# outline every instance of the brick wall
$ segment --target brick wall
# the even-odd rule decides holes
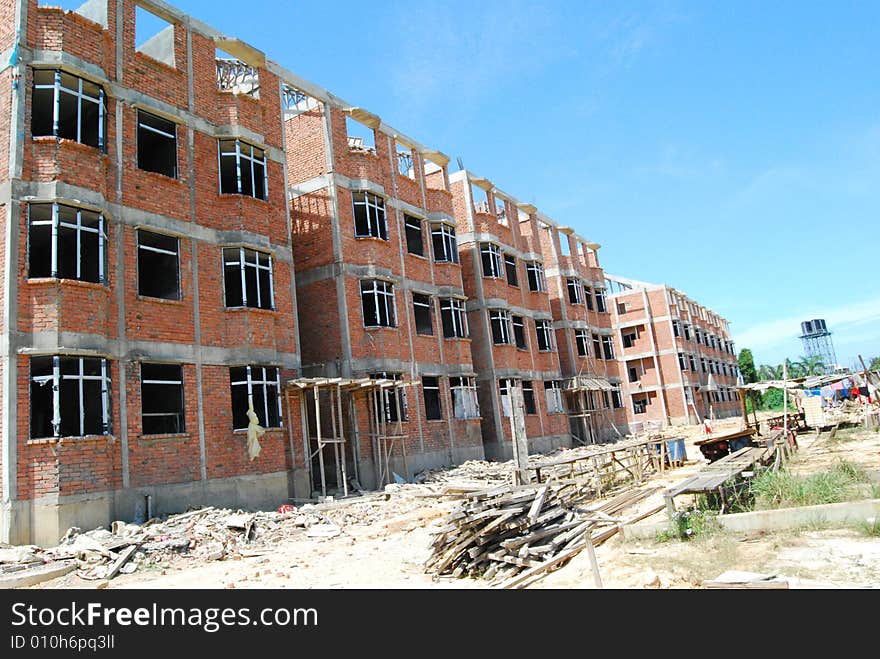
[[[68,280],[27,278],[27,206],[22,204],[16,270],[18,277],[18,327],[21,334],[62,331],[85,337],[88,344],[100,350],[104,340],[118,339],[119,297],[124,301],[124,338],[144,346],[139,353],[110,359],[112,432],[110,436],[43,440],[30,439],[30,358],[19,359],[16,438],[19,458],[19,498],[112,490],[122,487],[122,436],[127,436],[130,486],[137,487],[201,480],[198,379],[202,379],[207,477],[215,478],[286,471],[302,461],[301,432],[296,422],[291,430],[301,445],[291,453],[287,429],[269,429],[262,442],[263,450],[256,462],[248,460],[245,432],[233,433],[229,367],[221,364],[198,365],[183,358],[186,432],[171,436],[142,436],[140,361],[155,359],[152,346],[179,344],[184,355],[200,331],[202,347],[246,352],[261,349],[276,363],[295,351],[297,326],[291,292],[293,274],[284,254],[289,247],[282,163],[268,160],[268,200],[219,193],[218,135],[253,131],[260,147],[283,147],[278,78],[260,69],[260,99],[217,91],[214,41],[192,32],[195,114],[212,127],[210,132],[188,125],[183,114],[177,132],[178,179],[140,170],[137,165],[137,109],[125,101],[107,97],[107,153],[69,140],[30,136],[32,71],[28,66],[22,80],[25,103],[24,181],[61,182],[89,190],[125,207],[122,213],[106,212],[107,283],[97,284]],[[28,42],[32,48],[63,51],[100,67],[111,81],[116,78],[115,13],[111,5],[108,30],[74,13],[39,6],[31,0]],[[170,67],[134,50],[135,2],[124,0],[122,84],[149,107],[151,98],[184,111],[189,107],[186,61],[187,28],[181,24],[174,26],[175,66]],[[174,221],[191,224],[194,230],[180,232],[180,301],[160,300],[138,296],[136,225],[167,232]],[[225,307],[222,250],[224,245],[249,245],[273,252],[274,310],[232,309]],[[122,428],[119,386],[125,374],[127,424]],[[2,95],[6,111],[0,121],[8,122],[8,93]],[[117,137],[122,142],[121,163],[116,162]],[[199,297],[200,327],[196,328],[196,293]],[[187,146],[191,135],[195,146],[191,157]],[[121,281],[116,276],[118,263],[125,274]],[[297,374],[284,368],[282,380]],[[121,126],[117,120],[117,106],[121,104]],[[8,134],[8,123],[1,123],[0,129]]]

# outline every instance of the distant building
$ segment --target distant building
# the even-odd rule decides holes
[[[723,418],[739,414],[740,406],[736,383],[739,371],[733,342],[730,338],[728,321],[674,288],[607,275],[609,302],[618,354],[625,407],[630,427],[641,421],[656,421],[662,425],[694,422],[707,417]]]

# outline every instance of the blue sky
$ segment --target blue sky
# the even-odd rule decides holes
[[[800,320],[827,318],[841,363],[880,354],[880,289],[877,266],[880,195],[880,88],[877,66],[880,37],[880,2],[612,2],[438,1],[344,2],[173,0],[174,5],[225,32],[249,42],[300,75],[381,116],[389,124],[454,158],[461,156],[465,166],[603,245],[599,259],[608,272],[674,286],[728,318],[739,348],[751,347],[758,363],[775,363],[802,352],[797,337]]]

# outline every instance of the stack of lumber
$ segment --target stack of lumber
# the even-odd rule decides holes
[[[506,485],[468,494],[447,519],[447,524],[435,532],[432,553],[425,566],[428,573],[458,577],[480,577],[491,580],[493,585],[504,588],[524,586],[565,563],[586,547],[590,541],[594,546],[613,536],[622,525],[636,521],[661,509],[661,505],[633,519],[620,518],[623,511],[637,504],[661,488],[631,489],[612,498],[600,501],[594,500],[595,493],[590,483],[569,481],[517,486]]]

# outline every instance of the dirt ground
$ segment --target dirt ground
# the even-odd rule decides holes
[[[201,561],[181,559],[118,576],[104,586],[111,588],[285,588],[296,589],[323,588],[486,588],[487,583],[471,579],[435,578],[424,573],[422,565],[430,553],[431,531],[442,525],[444,516],[455,506],[455,501],[433,494],[423,485],[390,486],[387,498],[342,501],[329,514],[343,531],[331,538],[310,538],[304,532],[268,547],[255,548],[250,555],[232,560]],[[732,569],[793,577],[799,587],[880,587],[880,541],[852,528],[809,528],[784,532],[740,534],[722,532],[688,541],[625,540],[619,533],[596,550],[604,588],[697,588],[704,581]],[[880,432],[856,429],[839,432],[834,441],[828,441],[828,433],[798,435],[799,447],[791,466],[802,473],[822,470],[842,458],[880,475]],[[566,565],[534,584],[532,588],[594,588],[593,578],[586,552],[582,552]],[[650,484],[669,487],[699,470],[705,463],[694,442],[704,438],[700,426],[675,429],[686,440],[688,461],[684,466],[651,479]],[[37,588],[95,588],[97,584],[72,574],[41,584]],[[715,434],[740,428],[740,418],[715,422]],[[662,501],[661,492],[642,502],[640,510],[646,510]],[[656,522],[666,518],[663,511],[645,521]]]

